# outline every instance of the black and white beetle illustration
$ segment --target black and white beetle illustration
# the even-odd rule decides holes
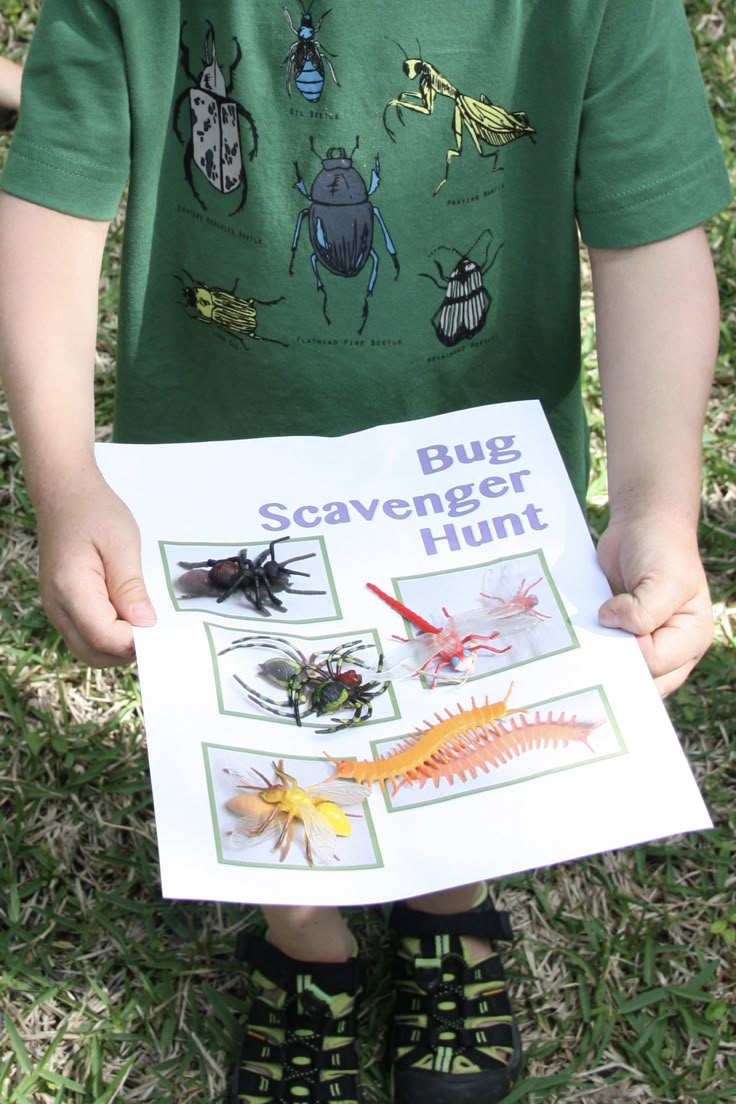
[[[492,299],[483,282],[483,278],[493,266],[503,243],[498,245],[490,261],[488,259],[493,240],[491,229],[484,229],[466,253],[462,254],[456,249],[446,246],[438,247],[456,254],[460,258],[447,277],[438,261],[434,261],[442,283],[428,273],[418,274],[429,279],[445,293],[443,302],[431,319],[437,338],[446,346],[453,346],[461,341],[475,336],[485,324]],[[471,254],[486,235],[488,239],[482,265],[471,259]]]
[[[383,233],[385,244],[394,266],[396,280],[400,268],[395,246],[379,209],[370,202],[370,197],[378,188],[380,181],[380,166],[377,154],[368,187],[351,162],[360,142],[356,136],[355,147],[349,156],[343,147],[328,149],[324,158],[320,158],[314,147],[314,138],[309,138],[312,151],[321,161],[322,168],[313,182],[311,191],[307,188],[296,161],[294,165],[297,177],[294,187],[310,201],[310,206],[299,213],[292,242],[292,254],[289,271],[292,275],[303,219],[308,216],[310,241],[312,246],[311,264],[323,299],[323,312],[326,322],[330,324],[327,308],[327,294],[319,272],[320,264],[335,275],[349,278],[359,274],[370,257],[372,268],[363,304],[362,321],[358,333],[362,333],[368,316],[368,301],[375,287],[379,265],[378,256],[373,248],[374,220],[378,221]]]
[[[237,38],[233,39],[236,49],[227,80],[217,58],[214,27],[207,21],[201,72],[195,76],[191,71],[188,48],[184,40],[185,20],[180,31],[180,63],[191,85],[182,92],[175,103],[173,129],[179,141],[184,144],[185,139],[179,125],[180,109],[185,101],[189,102],[190,134],[186,146],[184,165],[185,179],[203,210],[207,208],[194,183],[191,167],[193,162],[212,187],[225,196],[241,188],[241,202],[231,214],[239,213],[247,201],[247,180],[242,149],[240,119],[247,121],[252,138],[251,161],[257,153],[258,135],[253,117],[241,104],[231,98],[234,74],[243,56]]]
[[[329,59],[332,55],[323,47],[316,37],[324,20],[331,9],[323,13],[315,27],[311,11],[312,3],[308,9],[302,8],[302,15],[299,29],[295,28],[288,8],[284,7],[284,12],[290,28],[297,40],[291,46],[283,63],[286,67],[286,86],[288,94],[291,95],[291,83],[293,78],[297,89],[308,102],[317,102],[322,94],[325,78],[324,74],[325,62],[328,67],[333,81],[339,87],[339,82],[332,64]]]

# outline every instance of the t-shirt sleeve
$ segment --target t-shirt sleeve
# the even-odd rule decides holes
[[[105,0],[46,0],[34,35],[24,71],[20,117],[0,183],[3,189],[24,199],[80,217],[108,219],[115,215],[128,177],[130,158],[130,115],[124,50],[117,15]]]
[[[621,248],[667,238],[699,224],[729,204],[732,192],[709,106],[682,0],[609,0],[589,69],[580,127],[576,173],[576,211],[581,234],[588,245],[599,248]]]

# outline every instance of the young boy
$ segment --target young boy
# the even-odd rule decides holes
[[[367,426],[497,401],[534,397],[542,401],[581,501],[587,479],[587,439],[580,392],[578,226],[591,251],[608,452],[610,522],[598,550],[615,595],[600,609],[601,622],[635,633],[663,695],[680,684],[708,646],[712,629],[710,600],[697,546],[701,433],[718,338],[717,291],[702,222],[730,201],[730,193],[680,0],[583,0],[454,5],[451,22],[440,4],[334,3],[331,8],[135,0],[47,0],[27,65],[23,109],[0,194],[0,361],[38,517],[43,605],[74,653],[90,665],[114,664],[133,657],[132,628],[156,620],[141,579],[136,526],[95,467],[93,374],[98,276],[108,223],[129,180],[120,313],[115,439],[144,442],[350,432]],[[395,904],[397,1000],[389,1056],[396,1102],[501,1101],[518,1073],[522,1053],[493,942],[510,932],[480,884]],[[269,942],[251,940],[245,951],[256,993],[233,1085],[232,1099],[257,1104],[278,1100],[354,1102],[360,1098],[353,1038],[360,979],[353,938],[338,910],[265,907]]]

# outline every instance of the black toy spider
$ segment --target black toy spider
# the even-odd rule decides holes
[[[258,647],[279,652],[279,657],[258,664],[259,673],[273,683],[285,689],[287,696],[283,702],[270,698],[248,684],[236,674],[234,677],[250,699],[266,711],[281,717],[292,717],[300,727],[304,718],[312,714],[320,716],[333,714],[342,709],[352,709],[351,718],[334,721],[329,727],[317,729],[317,733],[330,733],[367,721],[372,715],[374,699],[386,691],[389,685],[388,681],[374,680],[364,683],[361,675],[353,667],[369,667],[354,654],[373,646],[356,640],[341,644],[329,651],[315,652],[308,658],[284,638],[264,636],[242,637],[217,654],[222,655],[237,648]],[[372,670],[379,675],[383,666],[383,654],[379,653],[377,665]]]
[[[249,558],[247,549],[242,548],[236,556],[195,562],[179,561],[178,566],[185,569],[185,573],[178,578],[177,585],[185,598],[207,595],[217,595],[216,602],[221,603],[239,589],[255,609],[267,616],[271,615],[264,605],[265,599],[277,610],[282,611],[286,608],[274,592],[278,591],[301,595],[321,595],[327,592],[320,590],[295,590],[290,585],[292,575],[308,577],[308,573],[294,570],[287,567],[290,563],[314,557],[315,552],[293,557],[280,563],[276,560],[274,546],[290,538],[286,536],[275,540],[254,559]]]

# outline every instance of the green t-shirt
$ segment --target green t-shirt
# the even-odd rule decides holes
[[[520,0],[444,5],[413,0],[341,0],[312,4],[184,0],[46,0],[27,64],[23,108],[1,185],[11,193],[83,217],[110,218],[129,179],[121,290],[115,435],[119,441],[144,442],[339,433],[481,404],[534,397],[542,401],[579,494],[586,480],[587,438],[580,394],[578,227],[589,246],[618,248],[669,237],[707,219],[732,196],[680,0]]]

